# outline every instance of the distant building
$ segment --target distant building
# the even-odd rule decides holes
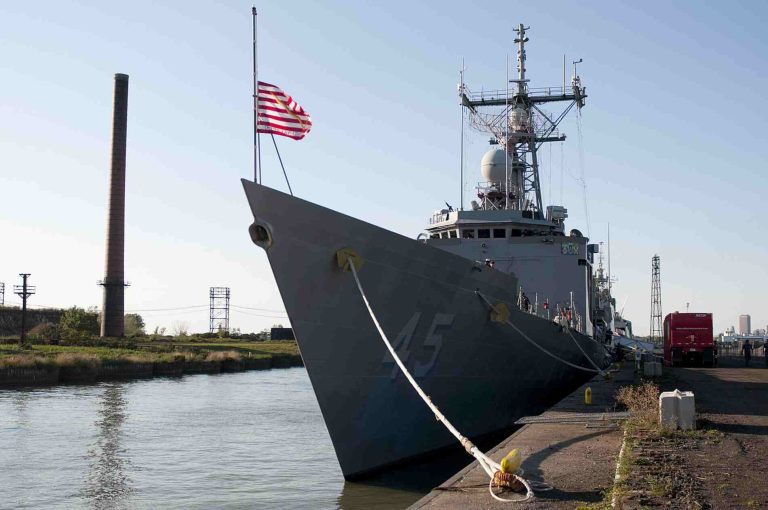
[[[295,340],[294,334],[292,328],[272,327],[270,333],[270,340]]]
[[[747,335],[751,334],[751,318],[749,314],[745,315],[739,315],[739,335]]]

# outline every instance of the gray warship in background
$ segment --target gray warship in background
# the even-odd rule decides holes
[[[605,367],[608,362],[603,344],[594,338],[592,261],[595,248],[578,230],[565,231],[566,208],[542,205],[537,152],[542,143],[565,140],[557,125],[571,109],[584,107],[586,92],[575,73],[569,86],[531,90],[525,75],[526,26],[517,27],[518,75],[512,90],[472,94],[461,81],[460,96],[474,126],[492,134],[496,147],[482,158],[482,182],[471,210],[441,210],[432,215],[425,232],[415,240],[247,180],[242,182],[255,220],[248,230],[253,242],[265,250],[344,476],[352,480],[457,443],[439,423],[411,387],[382,343],[350,272],[345,270],[342,255],[352,256],[371,306],[401,359],[431,399],[462,433],[471,439],[510,429],[519,417],[542,412],[596,374],[595,366]],[[481,295],[494,304],[506,303],[511,325],[492,321],[488,304]],[[558,116],[543,113],[543,105],[566,104]]]

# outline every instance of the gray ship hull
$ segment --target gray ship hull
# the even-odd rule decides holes
[[[538,344],[574,364],[591,367],[569,334],[553,323],[516,309],[516,277],[339,213],[243,179],[244,188],[255,219],[250,234],[265,250],[345,478],[358,478],[399,462],[456,444],[455,439],[435,419],[388,355],[365,307],[351,274],[337,266],[336,251],[350,247],[363,259],[358,275],[379,321],[402,359],[427,394],[460,431],[471,438],[507,429],[521,416],[540,413],[595,374],[571,368],[536,349],[508,325],[490,321],[488,307],[476,293],[478,289],[492,302],[507,302],[511,312],[510,320]],[[605,362],[602,347],[591,339],[574,331],[573,336],[598,364]],[[266,229],[270,239],[257,232],[256,225]]]

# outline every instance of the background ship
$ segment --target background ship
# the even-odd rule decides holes
[[[509,429],[520,416],[540,413],[602,369],[608,363],[602,343],[594,338],[594,318],[592,261],[596,249],[577,229],[565,234],[566,208],[542,205],[536,152],[542,143],[565,140],[556,127],[572,107],[582,108],[587,94],[577,75],[563,88],[530,89],[525,74],[526,26],[517,27],[518,73],[514,89],[473,95],[462,82],[459,95],[474,125],[492,134],[495,147],[484,156],[481,169],[484,181],[478,184],[478,199],[469,210],[442,209],[431,216],[425,235],[414,240],[247,180],[242,181],[255,221],[248,230],[254,243],[265,249],[345,478],[355,478],[455,444],[406,381],[382,343],[342,255],[354,257],[362,285],[381,324],[399,355],[426,393],[462,433],[471,438]],[[510,313],[507,321],[493,321],[489,305],[502,305]],[[567,104],[557,117],[543,112],[542,104]]]

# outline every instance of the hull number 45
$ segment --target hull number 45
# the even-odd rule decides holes
[[[420,378],[429,374],[436,362],[443,344],[443,333],[454,323],[454,314],[436,313],[420,347],[416,347],[420,352],[418,358],[409,364],[409,358],[414,350],[411,345],[415,333],[419,325],[422,313],[417,311],[405,325],[392,343],[392,346],[405,366],[409,368],[414,377]],[[382,364],[394,364],[390,377],[395,380],[400,370],[390,353],[386,350]]]

